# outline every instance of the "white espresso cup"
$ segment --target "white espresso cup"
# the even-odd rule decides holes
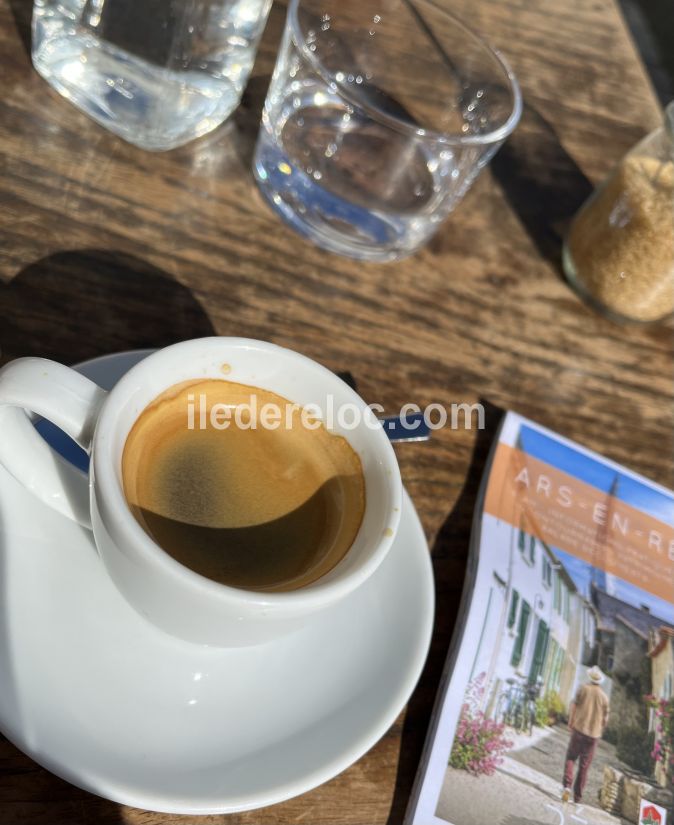
[[[0,461],[15,478],[46,503],[91,529],[104,567],[121,593],[138,612],[168,633],[192,642],[216,646],[241,646],[261,643],[301,627],[312,615],[348,595],[375,571],[392,545],[400,517],[402,486],[395,454],[381,425],[365,402],[335,374],[305,356],[272,344],[249,339],[216,337],[186,341],[156,352],[132,368],[109,393],[68,367],[40,358],[19,358],[0,369]],[[165,390],[184,381],[222,378],[268,390],[302,406],[317,405],[323,411],[350,405],[347,425],[339,425],[339,415],[330,430],[345,437],[361,459],[364,476],[366,500],[361,526],[346,556],[323,577],[295,591],[267,593],[236,588],[217,583],[180,564],[151,539],[132,514],[122,490],[122,454],[130,429],[147,406]],[[53,421],[91,455],[89,475],[81,474],[51,449],[34,428],[28,411]]]

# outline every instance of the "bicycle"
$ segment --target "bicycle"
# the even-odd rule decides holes
[[[508,686],[501,694],[497,703],[495,715],[496,720],[512,728],[517,732],[532,735],[536,717],[536,701],[540,688],[538,684],[520,682],[512,677],[506,680]]]

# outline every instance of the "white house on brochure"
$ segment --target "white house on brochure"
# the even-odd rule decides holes
[[[493,563],[480,566],[483,581],[476,581],[477,592],[485,593],[484,617],[470,677],[472,681],[478,677],[484,686],[483,709],[488,713],[494,713],[500,696],[512,680],[522,684],[539,684],[541,695],[549,691],[556,691],[568,707],[594,651],[596,624],[592,606],[579,592],[569,574],[550,548],[537,537],[485,513],[483,520],[480,552]]]

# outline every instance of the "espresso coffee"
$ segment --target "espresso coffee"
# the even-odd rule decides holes
[[[328,431],[323,424],[302,414],[302,409],[272,392],[224,380],[190,381],[170,388],[151,403],[136,421],[126,441],[122,461],[123,488],[128,504],[139,523],[159,546],[181,564],[214,581],[236,587],[264,591],[291,591],[309,584],[331,570],[348,552],[361,525],[365,504],[365,485],[360,459],[347,440]]]

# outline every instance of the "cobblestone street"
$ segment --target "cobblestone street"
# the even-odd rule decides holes
[[[437,815],[453,825],[628,825],[621,820],[598,809],[562,803],[558,793],[555,797],[510,775],[499,771],[492,776],[473,777],[464,771],[448,768],[444,785],[438,802]]]
[[[565,755],[570,736],[567,726],[558,726],[550,730],[549,734],[540,739],[531,746],[527,746],[526,737],[518,738],[516,749],[508,754],[511,759],[546,775],[552,779],[561,787]],[[587,805],[598,807],[598,800],[605,764],[622,770],[627,767],[616,758],[614,746],[600,739],[589,773],[583,801]]]
[[[558,727],[548,731],[536,730],[532,739],[525,736],[514,736],[515,745],[493,776],[474,777],[464,771],[448,768],[438,804],[437,815],[456,825],[631,825],[625,821],[602,810],[598,805],[598,794],[605,764],[620,768],[613,747],[604,742],[600,742],[589,775],[583,804],[561,803],[561,778],[569,734],[566,728]]]

